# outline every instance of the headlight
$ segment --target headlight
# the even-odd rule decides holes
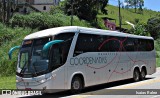
[[[43,83],[48,80],[44,79],[43,79],[39,81],[41,82],[39,83]]]

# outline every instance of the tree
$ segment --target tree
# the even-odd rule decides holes
[[[0,20],[5,23],[8,23],[9,21],[9,20],[13,14],[13,13],[16,8],[16,1],[14,0],[0,0],[0,16],[1,14]]]
[[[134,7],[135,11],[135,14],[137,12],[137,8],[142,12],[143,11],[144,1],[145,0],[126,0],[124,1],[127,5],[126,4],[126,8]]]
[[[152,37],[155,39],[160,38],[160,17],[155,17],[148,19],[147,25],[147,29]]]
[[[72,14],[77,16],[81,19],[88,20],[86,21],[91,21],[95,20],[99,10],[101,10],[102,13],[107,14],[107,10],[105,8],[108,2],[108,0],[66,0],[65,5],[65,13],[69,15],[71,15]],[[72,11],[72,7],[73,9],[73,14]]]
[[[143,12],[144,0],[139,0],[139,3],[138,4],[140,13],[142,14]]]
[[[2,16],[3,12],[2,9],[2,0],[0,0],[0,12],[1,18],[0,16],[0,21],[2,21],[3,17],[2,18],[3,14]]]

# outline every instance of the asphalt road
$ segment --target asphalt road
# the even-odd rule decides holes
[[[129,80],[121,81],[119,81],[123,83],[114,82],[116,86],[113,86],[111,82],[111,84],[112,86],[107,88],[107,85],[106,88],[94,91],[87,92],[80,95],[76,95],[68,96],[68,98],[160,98],[160,68],[157,68],[157,72],[155,74],[147,76],[147,79],[143,81],[137,82],[132,82]],[[116,83],[117,83],[119,84],[117,85]]]
[[[137,82],[133,82],[132,80],[126,80],[114,82],[96,86],[86,88],[81,94],[75,95],[70,95],[69,92],[64,92],[52,94],[45,95],[31,96],[23,96],[19,95],[15,96],[11,95],[0,95],[0,98],[18,98],[16,97],[25,98],[53,98],[57,97],[70,98],[104,98],[160,98],[160,68],[157,68],[157,72],[155,74],[147,76],[146,80]]]

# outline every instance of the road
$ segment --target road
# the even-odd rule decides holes
[[[138,82],[133,82],[130,80],[116,81],[118,82],[109,83],[101,85],[91,87],[87,88],[83,91],[83,93],[76,95],[69,95],[68,92],[65,92],[59,93],[46,95],[34,96],[22,96],[4,95],[0,95],[0,98],[18,98],[16,97],[25,98],[44,98],[53,98],[57,97],[68,98],[95,98],[99,97],[106,98],[160,98],[160,68],[157,68],[157,72],[156,73],[152,75],[148,75],[146,78],[146,80]],[[66,94],[64,95],[63,93],[64,93]]]

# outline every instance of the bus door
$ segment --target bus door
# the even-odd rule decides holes
[[[55,79],[53,81],[53,85],[55,89],[64,89],[65,87],[64,88],[64,83],[65,77],[64,79],[65,75],[64,77],[65,73],[64,75],[65,71],[64,73],[65,69],[65,67],[62,65],[64,65],[63,62],[63,54],[62,47],[62,43],[58,43],[60,44],[55,44],[51,47],[50,58],[50,64],[51,66],[50,67],[52,71],[54,71],[52,75],[56,76],[55,77]]]

